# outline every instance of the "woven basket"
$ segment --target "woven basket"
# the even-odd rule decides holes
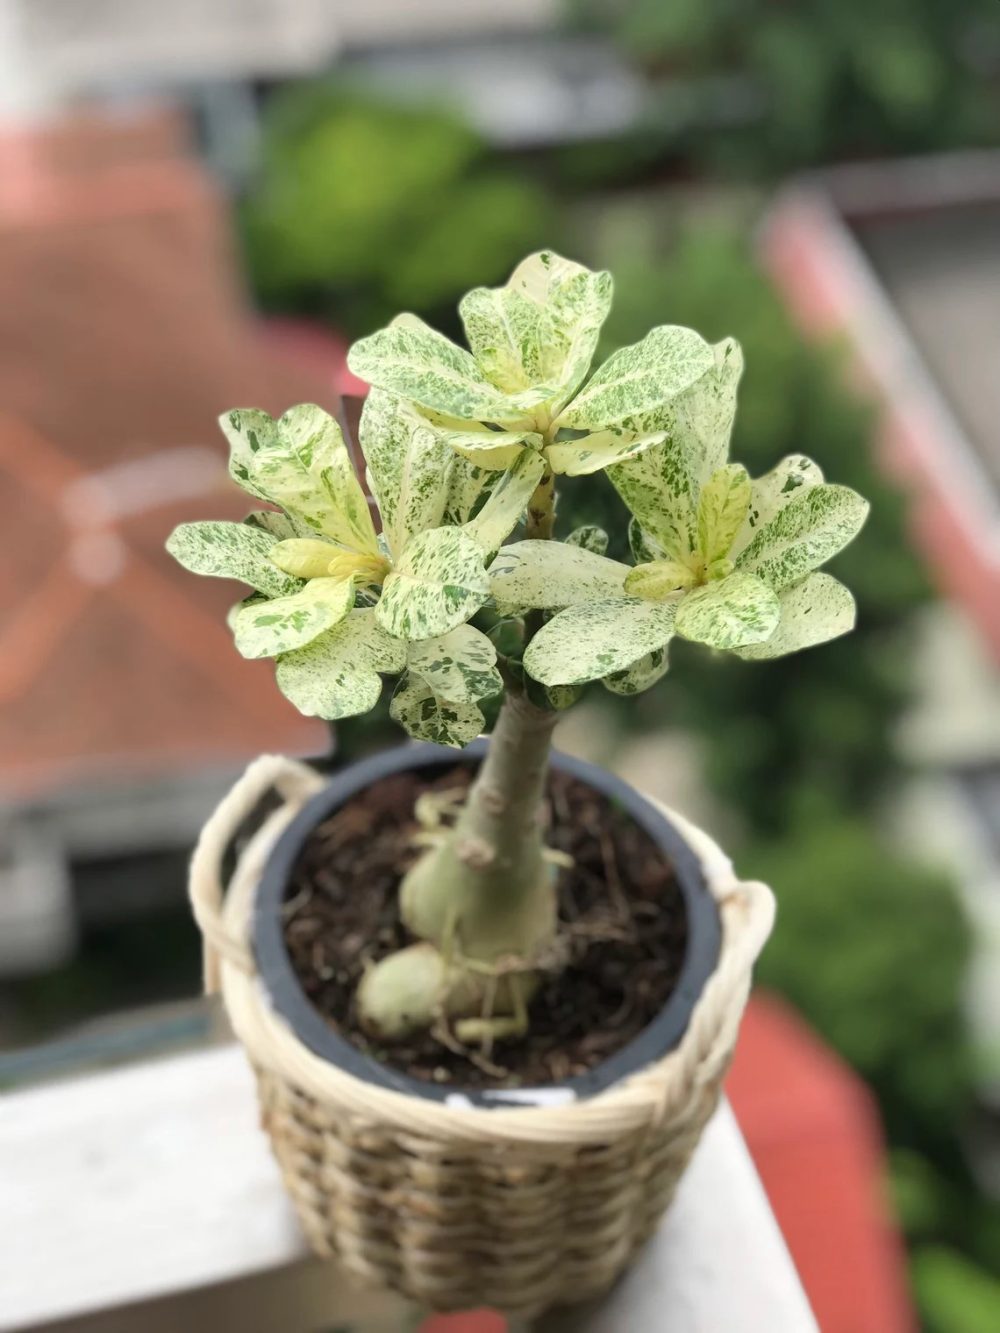
[[[774,901],[765,885],[737,881],[730,862],[710,839],[671,811],[668,815],[700,859],[709,888],[720,909],[722,944],[718,964],[695,1006],[686,1033],[669,1055],[594,1097],[567,1105],[486,1110],[437,1102],[369,1084],[312,1053],[270,1005],[247,942],[254,897],[269,851],[292,817],[324,783],[311,769],[284,759],[265,757],[253,763],[206,824],[192,863],[191,900],[206,942],[206,987],[221,990],[230,1020],[256,1071],[263,1121],[303,1228],[316,1253],[333,1256],[351,1273],[441,1312],[488,1304],[514,1317],[532,1318],[552,1306],[580,1302],[605,1292],[654,1229],[719,1098],[748,992],[753,964],[771,928]],[[235,834],[264,796],[273,791],[283,799],[244,848],[226,892],[220,869]]]

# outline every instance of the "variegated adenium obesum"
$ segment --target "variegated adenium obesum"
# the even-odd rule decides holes
[[[751,480],[743,467],[725,462],[731,420],[716,416],[713,428],[700,430],[695,416],[665,444],[609,471],[610,478],[633,513],[630,536],[636,566],[616,568],[624,577],[613,591],[611,561],[589,555],[589,583],[584,587],[579,566],[583,552],[575,553],[573,570],[552,571],[546,583],[546,605],[564,607],[531,639],[523,663],[533,678],[550,687],[600,679],[619,692],[634,693],[654,683],[666,670],[668,642],[676,635],[751,659],[773,658],[827,641],[852,629],[855,615],[854,597],[836,578],[817,570],[855,536],[866,518],[868,503],[846,487],[825,484],[817,466],[802,456],[787,457],[762,479]],[[492,567],[495,595],[508,596],[523,580],[512,567],[518,548],[515,544],[499,554]]]
[[[479,702],[502,689],[493,645],[486,636],[466,623],[490,596],[485,560],[518,522],[542,467],[514,469],[482,504],[485,475],[428,432],[400,402],[373,394],[365,408],[361,434],[372,490],[382,503],[383,532],[380,538],[338,424],[312,404],[293,408],[276,422],[260,411],[233,411],[221,419],[231,447],[230,474],[251,494],[280,508],[254,512],[245,523],[209,522],[180,525],[168,540],[168,550],[189,570],[248,582],[255,591],[230,614],[237,649],[247,658],[274,657],[278,686],[302,712],[334,720],[369,710],[379,698],[382,673],[407,672],[402,693],[411,696],[419,683],[424,693],[419,718],[393,706],[412,735],[463,745],[484,728]]]
[[[527,678],[543,688],[530,698],[562,708],[591,680],[621,694],[638,693],[665,675],[671,638],[679,636],[753,660],[776,657],[847,632],[855,618],[851,593],[819,568],[856,534],[865,517],[866,502],[844,487],[825,484],[818,468],[803,456],[789,457],[756,482],[727,457],[743,358],[732,339],[712,346],[690,329],[664,325],[590,369],[612,293],[611,277],[544,251],[523,260],[504,287],[472,290],[459,305],[469,349],[456,345],[409,314],[353,346],[350,367],[372,384],[359,432],[372,508],[337,422],[315,405],[296,406],[278,420],[254,409],[223,416],[233,479],[268,506],[241,523],[209,522],[181,525],[168,548],[189,570],[242,580],[254,591],[229,616],[237,647],[246,658],[276,658],[278,686],[303,712],[331,719],[364,712],[379,698],[382,674],[400,676],[390,712],[411,735],[461,745],[484,729],[483,702]],[[588,527],[557,543],[542,529],[503,545],[542,495],[552,517],[554,473],[583,474],[606,471],[631,513],[632,566],[606,558],[607,535]]]
[[[408,401],[438,437],[483,469],[506,471],[523,452],[538,453],[553,473],[586,475],[639,455],[668,438],[676,426],[677,400],[702,379],[717,380],[724,395],[732,342],[713,347],[692,330],[673,326],[657,327],[640,342],[615,352],[585,383],[612,297],[611,274],[592,271],[544,250],[522,261],[503,288],[476,288],[463,299],[459,308],[470,350],[459,347],[411,315],[401,315],[386,328],[356,343],[349,355],[350,368],[368,383]]]

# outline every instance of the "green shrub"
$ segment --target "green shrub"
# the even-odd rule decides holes
[[[741,173],[753,167],[774,170],[839,156],[933,150],[996,137],[996,95],[985,78],[977,78],[967,58],[977,30],[990,21],[976,0],[843,0],[835,5],[823,0],[777,5],[768,0],[720,0],[710,5],[693,0],[570,0],[570,12],[578,22],[612,34],[624,51],[645,68],[670,80],[667,89],[688,78],[734,76],[747,81],[748,124],[742,129],[713,128],[687,140],[699,155]],[[705,90],[705,120],[710,126],[722,94],[709,84]]]
[[[943,1247],[926,1247],[917,1251],[913,1258],[911,1270],[914,1285],[924,1318],[927,1333],[994,1333],[1000,1326],[1000,1280],[956,1252]]]
[[[961,990],[969,957],[970,933],[948,876],[894,853],[863,822],[808,824],[780,842],[749,848],[740,867],[772,884],[779,903],[779,924],[758,966],[759,981],[786,996],[816,1030],[876,1090],[893,1144],[933,1149],[939,1159],[958,1159],[957,1137],[971,1098],[971,1068],[961,1009]]]
[[[243,208],[243,230],[251,281],[266,307],[327,317],[351,334],[378,324],[401,308],[435,315],[477,281],[504,278],[515,260],[550,231],[547,199],[538,185],[491,162],[484,144],[457,114],[445,108],[406,106],[326,84],[306,84],[277,96],[267,111],[261,170]]]

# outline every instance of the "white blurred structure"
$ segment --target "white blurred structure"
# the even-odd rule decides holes
[[[341,49],[433,38],[529,30],[550,26],[557,14],[556,0],[507,0],[501,5],[465,0],[367,0],[360,5],[352,0],[172,0],[168,5],[152,0],[0,0],[0,116],[31,116],[83,95],[213,81],[278,77],[320,69]]]

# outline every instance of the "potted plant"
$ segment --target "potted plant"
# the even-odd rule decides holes
[[[191,571],[240,579],[253,589],[229,618],[241,654],[275,659],[278,686],[303,713],[333,720],[371,709],[386,675],[397,677],[391,715],[418,744],[367,760],[326,781],[306,766],[270,757],[256,762],[207,823],[192,865],[192,900],[230,1016],[257,1071],[265,1124],[309,1240],[353,1271],[442,1310],[487,1302],[521,1317],[601,1292],[654,1227],[718,1098],[756,958],[772,922],[770,891],[736,879],[730,862],[706,835],[604,772],[551,751],[554,726],[590,682],[629,696],[662,679],[674,635],[757,662],[818,643],[852,628],[852,595],[819,567],[857,533],[868,506],[796,455],[756,481],[727,457],[742,357],[731,339],[712,347],[689,328],[662,326],[589,372],[612,292],[611,278],[544,251],[523,261],[504,288],[472,290],[459,307],[471,350],[463,350],[408,314],[353,347],[349,364],[371,386],[359,427],[373,512],[338,424],[317,406],[294,407],[279,420],[249,409],[224,416],[234,480],[266,505],[240,523],[182,524],[168,548]],[[557,478],[604,471],[630,511],[631,565],[607,558],[607,535],[592,527],[554,538]],[[221,865],[239,832],[237,866],[224,893]]]

